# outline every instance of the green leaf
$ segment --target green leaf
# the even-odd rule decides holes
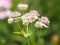
[[[19,34],[23,34],[20,32],[14,32],[12,33]]]

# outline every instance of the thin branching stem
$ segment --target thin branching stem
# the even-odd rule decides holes
[[[26,33],[28,34],[28,24],[27,27]]]
[[[38,45],[40,45],[40,41],[41,35],[40,34],[41,28],[38,33]]]
[[[30,45],[29,37],[27,37],[27,39],[28,45]],[[30,33],[28,31],[28,24],[27,27],[26,34]]]
[[[29,37],[28,39],[27,37],[28,45],[30,45]]]
[[[20,31],[21,29],[19,22],[17,22],[17,24]]]

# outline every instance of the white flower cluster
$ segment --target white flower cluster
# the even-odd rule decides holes
[[[30,12],[25,14],[21,17],[24,25],[26,25],[33,22],[38,19],[39,13],[37,11],[34,10],[30,11]]]
[[[21,14],[22,13],[18,12],[14,11],[13,13],[12,11],[9,17],[8,22],[9,24],[13,23],[13,22],[18,20],[20,18]],[[28,7],[28,5],[26,4],[18,4],[19,11],[20,9],[22,11],[27,9]]]
[[[28,7],[28,5],[26,4],[18,4],[18,8],[21,10],[26,10]]]
[[[16,12],[12,12],[10,15],[9,19],[8,20],[9,25],[10,24],[17,20],[21,15],[21,13],[14,11]]]
[[[48,28],[47,24],[48,26],[50,22],[48,18],[44,16],[42,16],[41,19],[38,20],[35,24],[35,25],[37,28],[41,28],[45,27]]]
[[[9,18],[8,21],[9,24],[13,23],[14,19],[13,18]]]
[[[22,15],[20,14],[22,13],[18,12],[14,11],[16,12],[12,12],[10,16],[10,17],[15,19],[15,20]]]
[[[36,22],[35,25],[35,27],[39,28],[43,28],[44,27],[48,28],[48,26],[50,22],[48,18],[44,16],[43,15],[40,19],[39,17],[40,15],[36,10],[32,10],[28,13],[26,13],[21,16],[21,13],[17,12],[12,12],[10,15],[9,19],[8,20],[9,25],[10,24],[19,19],[20,20],[21,19],[23,23],[23,25],[28,25],[29,23]],[[23,11],[24,9],[25,11],[28,7],[28,5],[26,4],[18,4],[18,8]]]

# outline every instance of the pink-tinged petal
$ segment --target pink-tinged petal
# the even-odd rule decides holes
[[[6,10],[5,13],[6,17],[10,17],[11,12],[12,14],[11,10]]]
[[[0,0],[0,8],[3,7],[3,8],[10,9],[12,4],[11,1],[12,0]]]
[[[5,13],[4,12],[0,12],[0,20],[4,20],[6,17]]]

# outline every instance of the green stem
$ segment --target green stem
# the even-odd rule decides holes
[[[28,45],[30,45],[29,37],[28,39],[27,37]]]
[[[21,30],[21,28],[18,22],[17,23],[19,30]]]
[[[27,27],[26,33],[28,34],[28,24]]]
[[[28,45],[30,45],[29,38],[28,36],[27,39]],[[28,34],[28,24],[27,27],[26,34]]]
[[[24,11],[22,11],[22,15],[24,15]]]
[[[41,33],[42,29],[42,27],[38,32],[38,45],[44,45],[44,41],[42,35],[41,36],[42,32]]]
[[[38,45],[40,45],[40,40],[41,36],[40,38],[41,35],[40,34],[41,28],[38,32]]]
[[[40,35],[38,35],[38,45],[40,45]]]

